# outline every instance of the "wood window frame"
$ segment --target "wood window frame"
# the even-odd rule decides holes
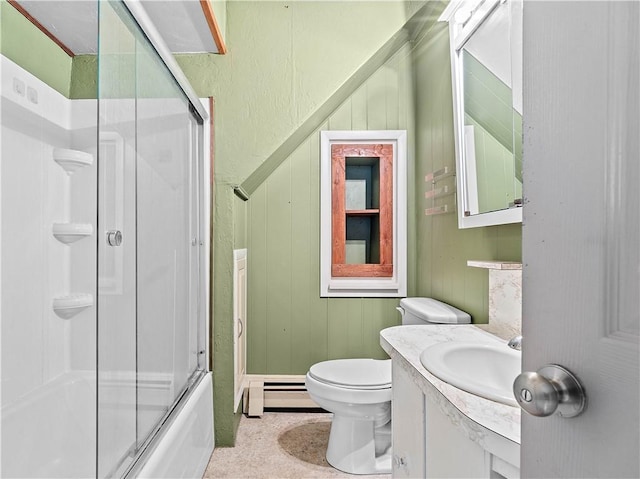
[[[407,250],[406,231],[407,227],[406,130],[378,130],[374,131],[321,131],[321,197],[320,254],[321,297],[406,297],[406,256]],[[379,164],[380,190],[378,207],[364,210],[347,210],[345,203],[345,190],[347,158],[376,158]],[[380,235],[375,244],[379,246],[379,258],[375,264],[346,264],[346,219],[350,216],[376,216],[380,226]]]
[[[354,144],[332,143],[331,148],[332,180],[332,252],[331,273],[332,277],[393,277],[393,145],[381,143],[375,144]],[[345,202],[345,191],[347,164],[347,158],[363,158],[361,157],[375,158],[379,159],[379,172],[380,180],[378,209],[347,210]],[[346,252],[347,220],[349,216],[361,216],[378,217],[379,231],[379,264],[346,264]]]

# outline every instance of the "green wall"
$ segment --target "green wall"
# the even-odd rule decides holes
[[[247,220],[249,261],[248,354],[248,372],[252,374],[305,374],[313,363],[329,359],[355,357],[387,358],[379,343],[379,330],[399,323],[399,315],[395,309],[399,299],[363,298],[319,298],[320,284],[320,159],[319,130],[352,130],[407,129],[411,145],[413,125],[411,49],[406,45],[347,99],[318,130],[306,139],[249,198]],[[409,172],[413,172],[413,148],[409,147]],[[414,265],[415,257],[412,246],[408,256],[408,265]],[[413,189],[411,187],[409,205],[413,204]]]
[[[522,198],[522,185],[516,174],[516,161],[512,152],[506,148],[489,132],[470,117],[465,114],[465,126],[473,126],[474,132],[475,158],[477,179],[478,209],[481,212],[493,211],[505,208],[515,200]]]
[[[215,317],[212,334],[216,414],[216,437],[219,445],[233,444],[240,415],[232,413],[232,249],[247,245],[246,215],[248,206],[233,194],[233,187],[241,183],[310,115],[401,27],[419,4],[390,1],[356,2],[243,2],[227,3],[226,40],[230,52],[224,56],[202,54],[177,56],[177,60],[201,97],[215,97],[215,149],[213,295]],[[76,56],[73,60],[3,0],[0,1],[2,19],[1,52],[69,98],[96,98],[97,57],[89,55]]]
[[[249,284],[248,371],[257,374],[304,374],[313,362],[340,357],[385,357],[379,346],[378,330],[398,323],[397,300],[381,299],[343,299],[319,297],[319,147],[317,130],[255,191],[249,200],[245,220],[250,261]],[[320,129],[409,129],[410,144],[416,143],[415,164],[411,153],[409,173],[411,186],[409,193],[409,295],[431,296],[457,306],[471,313],[476,323],[486,323],[488,319],[488,275],[486,271],[467,267],[468,259],[496,259],[517,261],[521,259],[521,224],[459,230],[456,213],[426,217],[423,210],[434,205],[424,198],[424,192],[432,188],[423,181],[425,174],[447,166],[455,170],[452,100],[447,24],[437,24],[409,47],[405,48],[374,75],[332,115]],[[435,204],[455,204],[452,195],[436,200]],[[455,176],[441,182],[455,188]]]
[[[363,355],[380,357],[378,329],[396,323],[395,300],[319,299],[317,292],[317,210],[317,134],[311,136],[259,189],[248,203],[235,197],[232,188],[243,181],[405,23],[416,7],[400,2],[273,2],[228,2],[226,32],[228,55],[180,55],[176,58],[199,95],[215,97],[214,274],[214,323],[212,332],[217,445],[233,445],[240,414],[233,414],[232,299],[232,249],[249,247],[251,314],[257,325],[249,327],[250,372],[301,373],[317,359]],[[407,57],[398,56],[377,74],[334,113],[324,128],[408,128],[416,148],[410,211],[410,294],[432,296],[471,312],[475,322],[487,322],[488,275],[485,271],[465,266],[468,259],[521,260],[521,225],[458,230],[456,214],[425,217],[423,209],[432,205],[424,199],[424,174],[455,162],[447,25],[439,24],[415,45],[412,54],[413,81],[406,75]],[[95,57],[77,56],[72,60],[4,1],[0,0],[2,23],[0,51],[69,98],[95,98]],[[275,271],[284,279],[284,289],[273,289],[274,282],[268,275]],[[414,101],[405,102],[403,94],[394,98],[393,92],[414,93]],[[298,308],[308,311],[305,319],[293,314]],[[279,272],[278,266],[288,267],[289,274]],[[293,248],[283,253],[282,241]],[[280,311],[287,311],[283,318],[276,317]]]
[[[57,45],[31,23],[14,8],[4,0],[0,0],[0,53],[14,62],[47,84],[66,97],[69,97],[70,81],[72,65],[72,59]]]
[[[488,275],[486,270],[466,266],[467,260],[502,260],[521,261],[521,224],[458,230],[456,213],[428,216],[424,216],[424,209],[433,205],[419,192],[426,191],[427,187],[423,180],[426,174],[446,166],[455,167],[452,97],[448,26],[444,23],[439,23],[417,43],[414,49],[414,58],[416,125],[416,143],[417,257],[417,283],[415,287],[417,294],[442,300],[470,313],[475,323],[486,323],[488,319]],[[438,199],[436,204],[453,204],[453,196]],[[447,180],[452,186],[456,180],[452,177]]]
[[[229,51],[227,55],[177,55],[177,59],[199,96],[213,96],[215,100],[215,149],[213,290],[214,314],[213,336],[214,390],[217,445],[233,445],[240,415],[231,413],[233,406],[232,252],[234,248],[248,246],[249,207],[234,195],[233,187],[240,184],[278,147],[405,23],[407,16],[415,11],[415,6],[393,1],[353,2],[298,2],[244,1],[227,3],[226,41]],[[249,250],[250,271],[259,255]]]
[[[98,55],[76,55],[73,59],[69,91],[69,98],[74,99],[93,99],[97,98],[98,66]]]
[[[32,74],[67,98],[74,99],[95,99],[97,95],[97,55],[77,55],[72,58],[5,0],[0,0],[0,53]]]

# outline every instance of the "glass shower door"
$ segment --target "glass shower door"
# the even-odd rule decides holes
[[[192,293],[198,291],[198,284],[193,284],[192,272],[198,268],[199,236],[197,229],[197,203],[193,192],[197,190],[197,182],[192,176],[197,158],[193,142],[194,117],[188,101],[154,50],[143,41],[139,41],[136,58],[137,100],[137,266],[138,302],[137,317],[138,371],[138,400],[137,409],[138,441],[142,442],[186,387],[197,366],[197,331],[192,320],[196,318],[192,306]]]
[[[136,317],[137,299],[136,269],[137,265],[136,152],[136,52],[138,45],[133,20],[126,21],[126,11],[120,3],[100,2],[100,28],[98,64],[99,153],[98,160],[98,331],[97,391],[98,397],[98,450],[97,477],[120,477],[135,457],[137,440],[136,419],[137,392],[136,383],[137,345],[136,341],[137,327]]]
[[[200,192],[198,188],[202,154],[201,147],[202,122],[167,68],[122,3],[106,1],[100,3],[99,93],[100,138],[99,179],[99,233],[105,236],[99,240],[98,397],[98,477],[119,477],[127,471],[187,390],[200,376],[204,368],[203,333],[200,258],[202,247],[200,225]]]

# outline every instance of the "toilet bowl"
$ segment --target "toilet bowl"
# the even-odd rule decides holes
[[[342,359],[322,362],[312,366],[306,376],[306,388],[311,398],[322,408],[334,413],[326,457],[328,462],[337,469],[354,474],[366,474],[387,473],[391,472],[391,437],[389,424],[391,417],[391,360],[357,359]]]
[[[326,456],[330,465],[344,472],[355,474],[391,474],[391,401],[392,395],[391,372],[391,360],[362,359],[337,359],[314,364],[306,375],[305,384],[310,397],[322,408],[334,414]],[[467,324],[472,320],[467,313],[439,301],[429,298],[403,298],[398,309],[402,315],[402,324]]]

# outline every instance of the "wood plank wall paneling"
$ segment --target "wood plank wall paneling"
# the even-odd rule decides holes
[[[334,112],[329,119],[329,130],[352,130],[352,103],[350,97]]]
[[[416,200],[421,196],[421,190],[416,190],[415,181],[411,181],[416,177],[415,141],[408,141],[407,150],[408,159],[407,164],[407,196],[409,200],[407,206],[407,213],[410,220],[407,225],[407,246],[410,260],[407,265],[407,296],[415,296],[416,287],[417,259],[417,241],[416,226],[418,222],[412,219],[422,216],[421,202],[418,206]],[[415,115],[413,73],[413,56],[409,43],[403,49],[403,53],[399,57],[399,63],[398,88],[411,98],[411,101],[400,101],[398,107],[399,129],[404,129],[418,137],[415,125]]]
[[[254,374],[266,374],[267,354],[267,290],[265,286],[268,281],[266,238],[267,213],[266,185],[262,184],[252,195],[252,201],[248,202],[248,253],[249,263],[248,267],[247,344],[247,371]]]
[[[436,27],[414,48],[404,47],[355,92],[257,189],[248,202],[247,217],[247,238],[249,250],[248,372],[254,374],[305,374],[311,365],[322,360],[352,357],[386,358],[379,344],[379,330],[400,323],[396,299],[319,298],[319,130],[407,129],[409,133],[409,223],[409,291],[411,295],[431,296],[470,312],[475,322],[486,323],[488,311],[488,276],[485,271],[467,267],[467,259],[521,260],[521,225],[514,225],[458,230],[456,214],[426,217],[423,212],[426,206],[424,174],[446,166],[453,167],[455,163],[448,39],[445,25]]]
[[[365,84],[354,92],[350,99],[351,105],[351,129],[356,130],[363,130],[367,129],[368,122],[367,121],[367,85]]]
[[[247,228],[250,261],[249,276],[248,341],[248,372],[252,374],[305,374],[311,365],[322,360],[352,357],[386,358],[379,344],[380,329],[399,324],[401,318],[396,310],[398,299],[319,298],[319,191],[320,163],[319,130],[311,135],[256,191],[248,201]],[[410,52],[407,46],[391,59],[335,111],[320,129],[344,130],[359,129],[400,129],[412,124],[411,91],[401,88],[411,76]]]
[[[306,348],[309,353],[307,364],[313,364],[328,358],[328,341],[324,338],[328,338],[328,300],[319,296],[319,282],[320,270],[319,255],[320,245],[319,222],[320,200],[320,164],[319,160],[320,142],[319,135],[315,134],[310,137],[308,143],[308,153],[310,161],[310,179],[309,186],[310,198],[309,215],[310,221],[309,242],[311,254],[308,259],[309,268],[304,270],[311,283],[309,294],[310,301],[308,312],[308,339],[305,344],[298,345],[302,348]],[[327,121],[320,129],[330,129]],[[317,215],[310,212],[318,212]]]
[[[292,242],[291,201],[291,159],[281,165],[266,183],[267,189],[267,220],[266,235],[267,273],[266,277],[267,303],[266,307],[267,319],[267,369],[268,373],[292,374],[291,367],[291,357],[292,343],[291,339],[292,315],[292,306],[291,302],[293,289],[291,280],[292,264],[292,249],[299,247],[298,242]],[[272,355],[271,351],[278,351]]]
[[[291,282],[292,286],[291,303],[292,328],[291,341],[291,352],[289,368],[298,363],[307,363],[313,355],[309,346],[313,345],[313,338],[310,334],[312,324],[308,324],[311,319],[306,315],[310,310],[310,303],[312,292],[313,282],[308,270],[296,266],[308,263],[313,254],[310,243],[312,227],[312,220],[309,214],[311,202],[310,192],[311,162],[309,147],[309,142],[306,142],[292,154],[290,162],[291,168],[291,221],[292,225],[291,238]]]
[[[399,110],[400,100],[398,94],[401,74],[400,69],[400,61],[398,56],[394,56],[383,69],[385,73],[385,84],[386,122],[386,129],[391,129],[390,125],[394,125],[393,128],[398,130],[400,121]]]

